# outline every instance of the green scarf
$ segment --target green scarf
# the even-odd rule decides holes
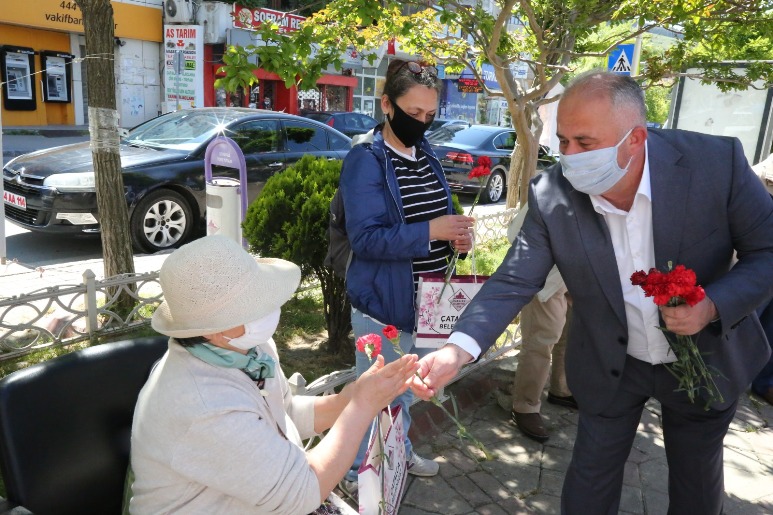
[[[275,359],[266,353],[258,353],[256,348],[251,349],[245,354],[223,348],[207,343],[203,343],[190,346],[185,346],[189,353],[205,362],[218,367],[242,369],[253,381],[260,381],[265,379],[274,377],[276,364]]]

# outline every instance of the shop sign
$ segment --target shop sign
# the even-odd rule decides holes
[[[479,93],[483,92],[483,87],[477,79],[471,78],[458,78],[458,91],[465,93]]]
[[[0,9],[0,23],[7,23],[22,26],[78,33],[84,33],[82,13],[75,0],[2,0],[2,9]],[[114,22],[114,33],[116,37],[161,42],[162,14],[160,9],[154,6],[134,5],[140,3],[111,2]]]
[[[248,8],[235,3],[233,7],[232,17],[233,21],[233,27],[249,30],[255,30],[259,28],[263,22],[271,22],[279,25],[279,32],[283,33],[295,31],[300,27],[300,23],[306,19],[305,17],[265,8]]]
[[[165,37],[164,45],[165,55],[165,99],[168,104],[181,108],[204,107],[203,79],[203,52],[204,48],[203,37],[204,30],[202,26],[194,25],[166,25],[164,29]]]

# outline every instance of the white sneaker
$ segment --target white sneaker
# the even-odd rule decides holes
[[[423,458],[414,452],[408,460],[408,473],[416,476],[427,477],[435,476],[439,470],[439,464],[432,460]]]

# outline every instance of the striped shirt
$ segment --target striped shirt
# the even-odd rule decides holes
[[[429,221],[440,216],[447,214],[448,197],[444,188],[437,176],[433,171],[430,165],[428,155],[421,149],[415,146],[415,156],[407,156],[386,145],[388,155],[391,160],[396,175],[402,201],[405,219],[407,224]],[[431,272],[445,272],[452,251],[448,242],[444,240],[430,240],[430,251],[428,257],[416,258],[412,259],[414,285],[414,294],[417,290],[419,274]]]

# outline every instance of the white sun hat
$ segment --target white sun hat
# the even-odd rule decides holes
[[[254,257],[233,240],[224,236],[207,236],[179,248],[166,259],[160,270],[159,279],[163,291],[164,299],[153,315],[151,323],[153,329],[167,336],[185,338],[213,334],[233,328],[261,318],[273,312],[291,298],[300,283],[301,273],[299,266],[286,260]]]

